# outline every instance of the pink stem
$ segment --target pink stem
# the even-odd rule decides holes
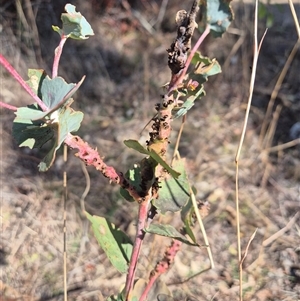
[[[13,111],[17,111],[18,108],[14,106],[7,104],[1,101],[0,102],[0,107],[3,107]]]
[[[137,263],[139,256],[144,237],[145,237],[145,233],[143,230],[145,227],[148,211],[148,206],[150,199],[149,197],[149,199],[140,204],[138,218],[138,222],[136,236],[134,244],[133,251],[131,256],[130,263],[127,275],[126,282],[125,291],[126,301],[130,301],[130,293],[133,287],[134,280],[136,269]]]
[[[109,179],[111,183],[119,184],[122,188],[126,189],[133,198],[139,203],[143,203],[145,200],[145,198],[140,196],[137,192],[135,188],[128,181],[121,172],[117,172],[113,167],[106,165],[96,149],[94,149],[88,145],[88,143],[84,141],[78,136],[74,136],[69,133],[64,142],[72,149],[78,149],[78,153],[74,155],[82,160],[85,164],[89,166],[93,166],[102,173],[105,177]]]
[[[171,246],[166,249],[163,259],[159,262],[157,264],[155,268],[150,274],[150,278],[148,283],[144,291],[139,300],[139,301],[143,301],[147,300],[147,297],[154,283],[159,277],[159,276],[168,271],[174,261],[174,259],[176,255],[180,249],[182,244],[183,243],[177,240],[173,240]]]
[[[60,58],[62,53],[63,47],[67,39],[67,36],[63,35],[62,34],[60,42],[58,46],[55,50],[55,54],[54,59],[52,71],[52,78],[53,78],[57,77],[58,73],[58,69]]]
[[[19,83],[23,88],[37,103],[43,111],[47,111],[49,110],[48,108],[37,95],[33,92],[29,86],[22,78],[18,73],[3,56],[0,53],[0,64],[4,66],[4,67]]]

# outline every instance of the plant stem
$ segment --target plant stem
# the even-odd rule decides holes
[[[141,203],[139,208],[138,219],[137,230],[133,249],[130,261],[130,263],[126,279],[125,291],[126,301],[130,301],[130,290],[131,292],[133,286],[136,269],[137,263],[139,256],[143,240],[145,236],[145,232],[142,230],[144,229],[147,218],[148,210],[148,206],[151,198],[149,195],[148,199]]]
[[[165,252],[163,259],[159,262],[157,264],[155,268],[150,274],[150,278],[148,283],[144,291],[139,300],[139,301],[143,301],[147,300],[147,297],[156,280],[160,277],[159,276],[168,271],[174,261],[174,259],[180,249],[182,244],[181,242],[177,240],[173,240],[171,246],[169,246]]]
[[[136,190],[134,186],[131,185],[121,172],[117,172],[114,167],[106,165],[96,149],[93,149],[88,143],[83,140],[78,136],[74,136],[69,133],[66,138],[64,142],[72,149],[79,149],[75,156],[82,160],[85,164],[89,166],[93,166],[99,171],[107,178],[109,179],[110,183],[114,183],[119,185],[123,188],[127,190],[130,195],[140,204],[144,202],[145,198],[140,196]]]
[[[172,78],[169,85],[168,91],[168,95],[170,95],[172,91],[176,90],[179,84],[180,85],[184,78],[187,72],[189,66],[195,53],[209,33],[210,32],[210,28],[209,25],[207,25],[205,30],[202,34],[193,48],[190,53],[185,64],[185,66],[180,73],[181,74],[172,74]]]
[[[58,46],[55,50],[55,54],[54,59],[52,71],[52,78],[53,78],[57,77],[58,73],[58,69],[60,58],[62,53],[63,47],[67,39],[67,36],[63,35],[62,34],[60,42]]]
[[[44,112],[50,109],[48,109],[48,108],[42,101],[32,90],[30,87],[23,79],[19,74],[1,54],[0,55],[0,63],[17,81],[23,88],[37,103]]]
[[[18,108],[14,106],[7,104],[1,101],[0,102],[0,107],[3,107],[13,111],[17,111]]]

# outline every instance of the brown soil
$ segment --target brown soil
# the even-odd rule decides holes
[[[247,132],[239,164],[239,188],[242,250],[245,250],[251,236],[257,228],[257,232],[251,244],[244,265],[244,300],[254,301],[279,300],[300,300],[299,204],[300,200],[300,150],[299,145],[267,153],[267,148],[291,141],[289,130],[300,119],[299,50],[289,70],[277,97],[270,118],[266,120],[266,109],[277,79],[297,38],[294,25],[288,5],[268,6],[270,16],[274,16],[274,25],[269,29],[263,44],[258,65],[256,84]],[[200,273],[210,265],[206,250],[184,246],[177,256],[173,268],[161,278],[167,285],[175,300],[238,300],[238,273],[235,196],[235,167],[234,160],[242,129],[247,99],[252,60],[253,5],[234,5],[236,19],[222,39],[208,39],[202,47],[202,53],[219,61],[223,71],[206,85],[207,96],[198,102],[188,116],[179,151],[186,160],[190,180],[197,190],[197,199],[209,202],[211,209],[204,221],[216,265],[215,269]],[[191,1],[170,1],[161,24],[154,24],[151,33],[145,28],[141,15],[150,23],[156,21],[162,1],[129,1],[129,11],[117,1],[94,1],[73,2],[94,28],[95,36],[86,41],[68,41],[62,57],[60,75],[70,82],[77,82],[84,74],[88,77],[75,97],[75,108],[84,112],[85,116],[79,135],[99,150],[106,163],[124,171],[142,158],[124,146],[124,139],[139,139],[143,144],[148,139],[147,130],[139,134],[155,111],[154,106],[159,100],[162,85],[169,81],[170,73],[167,66],[166,50],[175,36],[174,16],[179,9],[188,9]],[[46,151],[19,149],[11,135],[13,114],[1,108],[1,211],[0,286],[2,293],[0,300],[63,300],[63,192],[62,183],[63,161],[61,151],[53,167],[45,174],[38,173],[37,165]],[[86,184],[81,164],[70,151],[67,165],[69,198],[67,205],[67,254],[69,300],[99,300],[119,291],[126,278],[113,268],[80,215],[80,198]],[[14,1],[1,2],[1,52],[25,79],[28,68],[43,68],[50,74],[54,50],[59,40],[58,35],[51,30],[51,25],[60,25],[60,17],[65,1],[30,2],[26,1],[17,9]],[[133,238],[138,206],[121,199],[116,186],[109,185],[106,179],[89,167],[91,189],[85,201],[86,211],[108,218]],[[137,276],[146,279],[156,262],[160,259],[169,240],[153,236],[147,238],[143,249]],[[2,68],[0,100],[15,106],[27,105],[31,100]],[[180,126],[180,119],[174,122],[174,143]],[[259,37],[263,33],[266,19],[260,19]],[[267,132],[260,133],[264,120],[269,127]],[[196,227],[199,242],[204,242],[200,230]],[[179,217],[167,215],[164,219],[168,222]],[[296,4],[296,10],[300,16],[300,7]],[[132,10],[140,12],[139,18]],[[270,127],[276,129],[273,136]]]

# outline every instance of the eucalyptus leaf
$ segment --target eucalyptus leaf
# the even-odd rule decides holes
[[[74,5],[68,4],[65,7],[65,9],[66,13],[62,13],[61,18],[63,24],[61,30],[60,28],[56,26],[52,26],[53,30],[57,32],[62,36],[66,36],[71,38],[74,39],[80,40],[87,39],[89,35],[90,36],[95,34],[94,33],[90,25],[87,21],[84,16],[82,16],[80,12],[76,12],[76,8]]]
[[[43,81],[46,77],[47,75],[44,69],[29,69],[28,72],[28,76],[29,80],[25,82],[27,82],[27,83],[38,97],[41,99],[42,99],[42,95],[40,89],[41,89],[41,85]]]
[[[74,111],[71,107],[66,107],[58,110],[58,118],[57,123],[53,123],[52,126],[56,125],[55,126],[56,132],[56,139],[51,149],[47,155],[43,158],[42,162],[38,166],[40,171],[44,172],[48,170],[52,165],[56,156],[57,151],[66,138],[69,133],[76,131],[79,129],[81,122],[83,118],[83,113]]]
[[[179,173],[173,169],[153,150],[150,151],[143,147],[138,141],[134,140],[125,140],[124,143],[127,147],[131,148],[143,154],[145,154],[151,156],[154,160],[165,168],[172,176],[172,177],[177,178],[181,174]]]
[[[227,29],[233,19],[233,13],[232,9],[230,5],[231,0],[207,0],[206,3],[206,8],[203,8],[205,12],[204,15],[206,16],[206,20],[210,27],[212,34],[216,37],[220,37]]]
[[[171,225],[155,224],[151,224],[149,227],[144,229],[145,232],[155,234],[162,236],[171,238],[176,239],[186,244],[193,246],[197,246],[199,245],[191,242],[183,235],[178,231]]]
[[[194,105],[196,100],[200,98],[205,94],[203,85],[202,84],[196,94],[189,96],[187,99],[176,112],[173,117],[175,119],[179,117],[184,116]]]
[[[128,264],[131,256],[132,250],[132,244],[130,240],[126,235],[126,234],[119,229],[117,229],[115,225],[111,223],[106,219],[102,217],[91,215],[86,212],[87,217],[92,224],[92,228],[95,236],[99,244],[106,254],[108,258],[112,264],[118,271],[122,273],[126,273],[128,268]]]
[[[40,148],[48,141],[52,139],[54,135],[54,129],[50,126],[48,126],[45,122],[39,121],[31,121],[37,116],[43,116],[46,114],[35,104],[25,107],[21,107],[15,112],[16,116],[13,122],[13,127],[12,132],[15,139],[20,147]]]
[[[156,161],[150,157],[148,158],[144,158],[139,164],[135,164],[134,167],[128,170],[125,175],[126,178],[135,189],[138,194],[143,197],[147,194],[149,190],[152,186],[155,180],[155,168],[157,165]],[[120,187],[120,194],[128,201],[133,202],[134,200],[126,189]]]
[[[158,199],[154,199],[152,202],[155,207],[164,215],[167,211],[176,212],[182,209],[182,208],[187,202],[190,196],[189,192],[190,188],[184,165],[184,160],[178,160],[173,163],[173,166],[180,172],[180,176],[176,179],[171,177],[167,178],[159,184],[161,187],[159,191],[159,195]]]

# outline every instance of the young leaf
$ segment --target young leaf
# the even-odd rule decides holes
[[[192,62],[192,64],[196,66],[195,67],[194,73],[197,74],[196,79],[200,84],[205,83],[208,79],[208,77],[215,75],[222,72],[221,67],[216,59],[211,59],[207,57],[203,56],[198,52],[197,51],[193,57]]]
[[[99,244],[102,248],[106,254],[112,264],[119,272],[123,273],[127,272],[128,265],[127,265],[130,259],[132,251],[132,244],[129,238],[120,230],[116,228],[114,224],[110,223],[107,219],[97,216],[92,216],[86,212],[87,217],[92,224],[92,228],[95,236]]]
[[[52,165],[54,161],[56,156],[56,152],[59,148],[57,141],[58,141],[57,137],[58,135],[58,131],[56,128],[55,135],[56,139],[53,139],[52,147],[51,148],[46,155],[38,165],[39,171],[42,172],[46,172]],[[55,124],[56,126],[59,124]]]
[[[193,246],[198,246],[198,244],[193,243],[189,241],[186,237],[176,230],[173,226],[169,225],[157,224],[151,224],[149,227],[144,229],[145,232],[159,235],[176,239],[186,244]]]
[[[133,168],[127,171],[125,175],[128,180],[132,186],[134,186],[136,191],[137,191],[140,196],[145,196],[148,192],[150,188],[153,184],[155,180],[155,168],[157,164],[151,157],[149,158],[145,158],[141,161],[140,165],[135,164]],[[120,188],[120,194],[128,201],[133,202],[134,200],[131,196],[128,191],[122,188]]]
[[[65,107],[67,108],[58,109],[57,114],[58,114],[57,118],[57,122],[53,123],[52,128],[55,124],[56,134],[56,139],[51,149],[48,154],[44,157],[42,161],[38,166],[40,171],[45,172],[50,168],[54,161],[56,155],[56,151],[58,150],[68,134],[76,131],[79,129],[81,122],[83,118],[83,113],[74,111],[71,107]]]
[[[51,79],[47,76],[42,83],[41,89],[42,99],[45,104],[49,107],[50,111],[47,111],[47,114],[50,114],[55,111],[59,108],[65,106],[70,105],[73,100],[70,101],[71,98],[81,85],[85,77],[85,76],[81,79],[79,83],[75,84],[73,83],[67,84],[64,79],[60,77],[56,77],[53,79]]]
[[[141,145],[138,141],[134,140],[125,140],[124,143],[127,147],[131,148],[143,154],[145,154],[151,156],[154,160],[165,168],[172,176],[172,177],[177,178],[180,174],[169,166],[154,150],[149,151]]]
[[[141,169],[139,165],[135,165],[133,168],[128,170],[125,175],[126,179],[128,179],[128,180],[132,186],[133,186],[137,189],[140,189],[140,185],[141,181],[140,172]],[[130,202],[134,202],[134,200],[126,189],[122,188],[120,188],[120,193],[122,197],[126,200]]]
[[[70,4],[66,4],[65,9],[66,13],[62,13],[61,18],[63,24],[62,29],[56,26],[52,26],[53,30],[57,32],[62,36],[66,36],[71,38],[80,40],[87,39],[89,35],[94,35],[94,33],[90,25],[84,17],[78,12],[76,12],[76,7]]]
[[[181,174],[177,179],[170,177],[160,183],[159,198],[152,201],[154,206],[164,215],[167,211],[175,212],[180,210],[187,202],[189,198],[189,184],[186,173],[183,160],[179,160],[181,161],[176,161],[174,165]]]
[[[208,0],[206,6],[205,12],[206,18],[207,23],[210,25],[210,29],[212,33],[215,37],[220,37],[227,29],[233,19],[233,13],[232,9],[230,5],[231,0]]]
[[[191,238],[194,243],[196,243],[196,239],[194,234],[192,230],[192,216],[194,212],[194,209],[192,203],[191,198],[190,198],[186,205],[183,208],[181,212],[181,218],[184,223],[184,229],[187,235]]]
[[[29,69],[28,72],[28,76],[29,80],[25,82],[27,82],[27,83],[35,93],[38,97],[42,99],[41,90],[40,92],[41,85],[43,81],[46,77],[47,76],[46,72],[42,69]]]
[[[124,143],[127,147],[135,150],[143,154],[149,155],[149,151],[142,146],[138,141],[134,140],[125,140]]]
[[[202,84],[199,89],[196,93],[196,94],[189,96],[187,99],[176,112],[173,117],[174,119],[185,115],[193,106],[196,100],[205,95],[204,88]]]
[[[46,142],[53,138],[54,134],[53,128],[49,126],[45,123],[40,121],[31,121],[37,116],[41,117],[45,115],[35,103],[26,107],[20,108],[15,112],[16,116],[13,123],[13,135],[17,142],[20,147],[24,147],[26,146],[30,148],[39,148],[43,146]]]
[[[13,124],[13,135],[15,139],[20,147],[29,147],[30,149],[35,148],[41,148],[43,145],[54,137],[54,132],[52,128],[48,126],[45,126],[39,122],[36,122],[32,123],[30,119],[28,124],[24,123],[25,122],[20,123],[16,120]]]

